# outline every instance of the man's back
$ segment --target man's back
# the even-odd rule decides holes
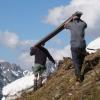
[[[49,53],[48,50],[41,46],[40,47],[36,47],[32,48],[31,52],[30,53],[31,57],[33,55],[35,55],[35,64],[40,64],[45,66],[47,57],[53,62],[54,62],[53,58],[52,57]]]
[[[80,20],[75,20],[70,22],[69,23],[69,24],[65,26],[66,29],[70,29],[71,33],[71,46],[74,47],[81,47],[79,48],[84,47],[86,46],[86,45],[84,37],[85,33],[85,29],[87,26],[87,25],[84,21]]]

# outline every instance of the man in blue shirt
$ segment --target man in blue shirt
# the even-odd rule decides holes
[[[85,29],[87,28],[87,24],[82,20],[80,19],[82,14],[82,12],[76,12],[72,19],[72,20],[69,21],[69,23],[65,23],[64,28],[69,29],[71,32],[71,41],[70,42],[71,46],[72,58],[75,69],[76,81],[81,82],[83,81],[84,77],[85,76],[81,75],[81,70],[83,62],[85,57],[86,52],[85,48],[86,50],[86,42],[84,37],[85,35]]]

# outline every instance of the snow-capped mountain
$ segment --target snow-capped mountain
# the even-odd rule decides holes
[[[33,74],[31,75],[28,76],[28,75],[16,80],[13,82],[12,82],[4,87],[2,92],[3,94],[3,100],[14,100],[18,97],[24,92],[25,92],[25,89],[27,91],[31,89],[33,89],[34,81],[33,82],[34,78],[34,75]]]
[[[4,97],[3,96],[3,100],[12,100],[13,98],[13,100],[21,95],[23,92],[28,91],[32,91],[33,89],[34,83],[33,79],[34,81],[34,74],[33,73],[28,71],[24,71],[25,76],[14,81],[4,87],[2,92]],[[47,64],[47,69],[44,73],[44,75],[43,73],[45,80],[44,78],[43,82],[44,84],[47,80],[47,77],[52,73],[54,73],[57,69],[57,64],[55,64],[55,65],[48,61]]]
[[[23,76],[23,70],[20,68],[21,67],[15,64],[11,64],[7,62],[1,62],[0,65],[0,69],[1,73],[0,74],[1,74],[3,78],[4,84],[5,85]]]
[[[87,50],[89,53],[93,53],[97,51],[99,48],[100,50],[100,37],[97,38],[88,44],[87,49]]]
[[[2,93],[2,88],[9,83],[10,83],[16,80],[17,79],[18,79],[24,76],[23,74],[23,70],[20,68],[21,67],[15,64],[11,64],[7,62],[3,61],[1,61],[0,64],[0,99],[2,95],[1,91]]]

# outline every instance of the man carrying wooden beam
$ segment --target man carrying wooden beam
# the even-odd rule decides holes
[[[85,38],[85,30],[87,27],[86,21],[85,23],[82,19],[81,21],[81,18],[82,12],[76,12],[73,17],[72,20],[68,21],[70,22],[65,23],[64,28],[69,29],[71,32],[71,42],[70,40],[71,48],[72,58],[75,69],[75,74],[77,83],[78,82],[82,82],[84,79],[84,75],[81,75],[81,70],[83,62],[85,57],[86,52],[85,48],[86,50],[86,42],[84,36]]]
[[[46,61],[47,58],[55,64],[55,61],[46,48],[44,48],[44,45],[40,45],[40,46],[31,47],[30,55],[33,56],[31,55],[35,55],[35,65],[31,68],[33,68],[33,73],[35,74],[34,85],[34,91],[38,89],[38,88],[42,86],[42,79],[43,81],[42,75],[45,70],[46,70],[46,65],[45,67]],[[37,84],[37,78],[39,74],[39,81]]]

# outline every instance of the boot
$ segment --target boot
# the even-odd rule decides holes
[[[84,75],[80,75],[80,80],[82,83],[84,79]]]
[[[81,80],[80,79],[80,78],[77,74],[76,76],[76,82]]]
[[[76,76],[76,82],[80,82],[79,83],[83,82],[84,78],[84,75],[79,75],[81,76]]]
[[[42,81],[43,80],[42,76],[40,76],[38,82],[38,88],[39,88],[43,86]]]
[[[38,78],[34,79],[34,82],[33,91],[36,91],[38,89],[37,84],[37,79]]]

